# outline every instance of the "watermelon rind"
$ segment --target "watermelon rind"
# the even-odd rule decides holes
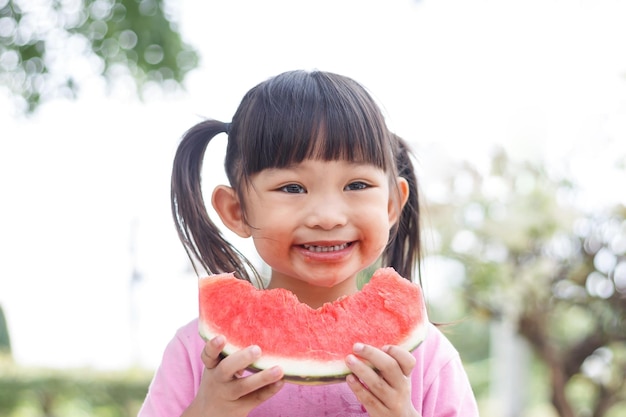
[[[351,373],[344,360],[323,361],[300,359],[293,359],[270,355],[263,355],[246,369],[253,372],[271,368],[274,366],[280,366],[283,371],[285,380],[296,384],[307,385],[316,385],[329,384],[343,382],[346,376]],[[415,328],[405,341],[397,346],[410,351],[415,350],[422,342],[426,338],[427,330],[427,326],[423,325]],[[209,340],[217,336],[204,322],[199,322],[199,333],[205,340]],[[227,356],[244,348],[227,342],[222,352],[222,356]]]

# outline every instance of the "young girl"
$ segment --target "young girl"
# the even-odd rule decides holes
[[[379,108],[361,84],[343,76],[319,71],[292,71],[274,77],[252,88],[244,97],[230,124],[212,120],[201,121],[184,135],[175,157],[172,178],[172,207],[179,235],[197,271],[204,273],[235,272],[238,277],[257,283],[262,282],[253,265],[227,241],[209,218],[201,190],[201,167],[206,146],[219,134],[226,133],[228,142],[224,165],[231,186],[217,186],[210,201],[225,226],[239,236],[253,239],[257,252],[271,269],[268,288],[284,287],[313,308],[357,291],[357,273],[372,265],[393,267],[410,281],[419,269],[420,249],[418,185],[406,143],[389,131]],[[143,417],[214,416],[318,417],[323,416],[457,416],[470,417],[478,415],[475,399],[456,350],[435,326],[430,326],[426,340],[412,353],[395,346],[375,347],[357,343],[345,362],[352,372],[341,384],[310,386],[294,385],[283,381],[280,366],[253,373],[243,371],[263,354],[258,346],[250,346],[222,359],[220,353],[227,341],[220,335],[205,343],[199,336],[197,319],[179,330],[166,349],[139,415]]]

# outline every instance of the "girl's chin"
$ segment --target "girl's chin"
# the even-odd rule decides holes
[[[337,271],[328,272],[330,273],[316,273],[315,276],[311,275],[306,276],[302,281],[309,285],[313,287],[328,289],[331,289],[342,286],[352,286],[356,279],[356,273],[352,274],[344,274],[336,275]]]
[[[299,288],[306,291],[306,287],[312,289],[316,288],[330,290],[334,288],[338,290],[351,291],[353,287],[356,288],[356,278],[358,273],[364,268],[361,263],[349,262],[325,263],[293,262],[289,268],[274,270],[272,278],[274,285],[290,288]]]

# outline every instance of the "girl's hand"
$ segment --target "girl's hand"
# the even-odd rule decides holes
[[[348,355],[346,359],[347,366],[354,373],[346,377],[348,385],[371,417],[393,416],[398,417],[419,417],[419,414],[412,405],[410,375],[415,365],[415,358],[407,351],[397,346],[385,346],[381,349],[359,343],[356,343],[353,349],[354,354]]]
[[[278,367],[270,368],[244,377],[243,374],[245,369],[261,356],[261,349],[257,346],[250,346],[221,359],[220,354],[226,343],[224,336],[217,336],[206,343],[205,347],[202,353],[202,360],[206,368],[203,373],[198,393],[191,405],[183,414],[183,416],[201,416],[246,417],[252,409],[278,392],[283,384],[283,371]]]

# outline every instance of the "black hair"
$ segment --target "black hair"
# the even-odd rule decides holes
[[[399,220],[391,232],[388,244],[381,258],[382,265],[394,267],[400,275],[412,281],[421,256],[418,185],[408,146],[401,138],[389,131],[379,106],[363,86],[350,78],[332,73],[320,71],[291,71],[270,78],[246,92],[230,124],[215,120],[203,120],[185,133],[175,155],[172,175],[171,204],[178,233],[194,266],[199,263],[207,273],[235,272],[238,277],[251,281],[252,277],[259,278],[254,266],[233,245],[229,243],[209,217],[201,191],[201,171],[207,144],[219,133],[228,133],[228,142],[225,159],[225,169],[230,185],[237,192],[245,214],[243,191],[250,181],[251,176],[267,168],[284,168],[308,159],[341,160],[371,164],[387,172],[394,183],[397,176],[405,177],[409,185],[409,200],[403,209]]]

